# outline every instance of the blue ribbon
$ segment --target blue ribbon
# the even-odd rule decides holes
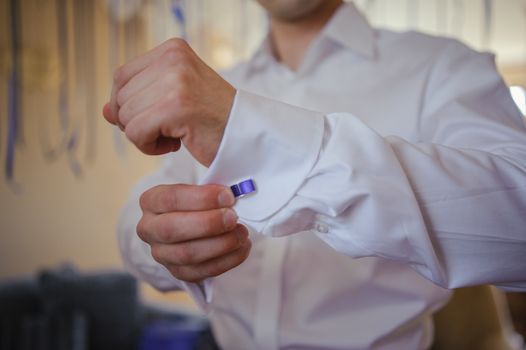
[[[82,72],[82,79],[84,80],[86,96],[84,101],[86,106],[85,123],[86,149],[86,153],[85,157],[87,161],[92,162],[96,159],[96,151],[97,121],[99,117],[96,111],[96,100],[95,96],[96,86],[95,61],[94,28],[94,1],[76,0],[75,22],[80,24],[78,27],[76,42],[80,42],[77,53],[84,60],[81,63],[80,71]]]
[[[44,157],[50,161],[56,160],[67,147],[68,139],[69,118],[68,117],[69,112],[68,97],[68,73],[69,65],[67,44],[68,38],[67,18],[66,9],[67,4],[66,0],[57,0],[55,8],[56,8],[57,24],[59,56],[59,62],[61,69],[60,74],[59,89],[58,104],[59,108],[58,112],[59,124],[62,131],[62,137],[56,146],[51,146],[52,142],[48,139],[47,131],[49,122],[40,118],[41,141]]]
[[[8,92],[8,127],[7,144],[5,164],[5,176],[8,182],[12,182],[14,178],[14,173],[15,157],[17,137],[19,125],[18,115],[19,113],[19,89],[18,74],[15,68],[10,74]]]
[[[10,6],[11,28],[11,47],[12,67],[8,84],[8,115],[7,138],[7,142],[5,164],[5,177],[8,182],[13,184],[14,180],[14,174],[16,145],[20,138],[20,126],[21,106],[20,95],[21,87],[20,80],[21,76],[20,72],[21,66],[20,58],[21,46],[21,15],[20,2],[17,0],[10,0]]]
[[[178,24],[181,30],[181,36],[184,40],[188,40],[188,36],[186,23],[186,19],[183,1],[181,0],[172,0],[171,11],[172,14],[175,20]]]

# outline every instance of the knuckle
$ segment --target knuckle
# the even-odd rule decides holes
[[[167,44],[168,49],[179,50],[184,49],[186,45],[187,47],[186,41],[180,38],[174,37],[175,38],[171,38],[166,41],[166,46]]]
[[[231,250],[240,248],[241,247],[243,243],[239,235],[236,231],[233,231],[233,232],[229,234],[229,244],[228,248],[232,249]]]
[[[139,203],[140,207],[143,212],[150,211],[151,203],[151,194],[155,189],[155,187],[142,193],[140,197],[139,198]]]
[[[179,91],[179,88],[170,88],[168,92],[166,93],[164,102],[168,105],[168,108],[172,108],[175,110],[180,110],[180,108],[182,103],[181,95]]]
[[[161,56],[159,63],[162,65],[167,65],[173,67],[185,67],[186,70],[188,67],[193,65],[193,61],[189,46],[186,41],[178,38],[173,39],[169,39],[166,45],[167,47],[163,54]]]
[[[194,64],[194,59],[193,61],[191,54],[190,56],[187,50],[180,50],[177,56],[177,66],[180,67],[182,73],[186,73],[185,76],[189,77],[189,75],[195,67]]]
[[[143,241],[148,243],[149,240],[147,232],[148,232],[146,220],[143,216],[139,221],[136,227],[136,232],[139,238]]]
[[[164,87],[170,89],[178,85],[178,84],[180,77],[180,73],[176,70],[170,70],[164,77]]]
[[[166,266],[169,272],[175,277],[180,279],[187,280],[183,278],[184,274],[181,268],[182,267],[180,267],[176,265],[169,265],[171,266]]]
[[[219,208],[220,206],[218,202],[218,197],[221,191],[223,191],[224,187],[220,185],[210,184],[206,185],[204,185],[200,186],[201,190],[199,193],[200,194],[200,198],[198,198],[202,201],[206,201],[208,204],[217,206]]]
[[[164,218],[158,217],[159,223],[157,233],[157,235],[160,241],[165,242],[171,242],[173,239],[175,232],[174,228],[171,221]]]
[[[167,200],[172,201],[169,204],[173,205],[173,208],[179,208],[178,204],[184,205],[184,200],[179,199],[184,195],[185,189],[189,186],[185,184],[173,184],[171,185],[170,186],[170,195],[166,196]]]
[[[159,203],[162,208],[168,208],[174,210],[178,209],[180,205],[185,203],[180,203],[180,201],[177,195],[173,195],[165,194],[166,195],[159,196]]]
[[[126,136],[133,144],[140,149],[142,149],[144,141],[143,143],[141,136],[142,131],[140,126],[139,124],[130,122],[125,125],[125,129],[124,132]]]
[[[227,254],[236,250],[240,248],[240,242],[235,233],[224,234],[221,240],[220,246],[217,248],[221,250],[221,254]]]
[[[159,263],[164,265],[164,260],[162,256],[162,252],[160,246],[158,245],[154,245],[152,246],[151,247],[151,255],[153,259]]]
[[[125,125],[125,130],[124,132],[127,138],[133,142],[134,142],[137,137],[137,131],[135,127],[133,127],[133,124],[127,124],[129,125]]]
[[[119,108],[117,116],[118,121],[123,125],[126,126],[126,125],[129,121],[129,114],[130,114],[128,110],[129,108],[128,104],[125,104],[123,107]]]
[[[113,76],[113,81],[115,86],[120,87],[123,85],[124,81],[125,71],[124,66],[118,67],[120,68],[115,69]]]
[[[251,243],[248,239],[247,242],[242,245],[236,252],[234,255],[231,268],[233,268],[239,265],[247,259],[250,253],[251,247]]]
[[[127,99],[127,92],[126,94],[125,90],[121,89],[117,94],[116,101],[117,99],[117,105],[119,106],[123,106],[125,103]]]
[[[225,232],[225,223],[223,217],[223,209],[215,210],[208,213],[206,218],[203,222],[203,229],[204,233],[211,235],[215,235],[220,234]]]
[[[247,240],[242,249],[242,258],[241,262],[242,262],[247,259],[250,254],[250,253],[252,246],[252,242],[249,240]]]
[[[208,264],[207,266],[203,267],[203,269],[202,274],[206,277],[215,277],[220,275],[228,270],[229,269],[224,269],[221,265],[217,264]]]
[[[180,59],[181,53],[180,54],[180,49],[173,47],[169,47],[164,53],[161,57],[161,59],[160,63],[164,65],[171,66],[176,66],[176,65]]]
[[[191,246],[190,244],[181,244],[175,247],[174,246],[174,251],[175,259],[176,263],[180,265],[189,265],[193,263],[195,258],[195,254],[194,250]]]

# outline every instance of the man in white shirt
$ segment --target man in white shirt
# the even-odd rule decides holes
[[[495,68],[492,55],[477,53],[455,41],[412,32],[398,33],[372,28],[352,4],[336,0],[275,1],[258,0],[270,12],[270,34],[251,60],[225,75],[229,83],[202,62],[182,40],[171,40],[118,69],[110,101],[104,108],[105,119],[123,129],[130,140],[145,154],[168,154],[161,169],[137,184],[119,222],[119,243],[125,263],[131,271],[160,290],[186,289],[209,314],[218,341],[224,349],[427,349],[432,340],[431,314],[448,299],[448,288],[489,283],[513,290],[526,290],[526,132],[523,121]],[[258,191],[235,201],[229,186],[251,178]]]

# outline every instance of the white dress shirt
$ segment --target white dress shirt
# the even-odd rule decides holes
[[[119,243],[125,263],[132,272],[161,290],[186,289],[209,315],[220,345],[225,349],[383,349],[396,350],[427,349],[432,339],[431,315],[449,296],[448,288],[477,284],[492,283],[511,289],[526,289],[526,132],[523,121],[496,69],[492,54],[477,53],[454,40],[432,37],[414,32],[398,33],[372,28],[351,3],[341,7],[309,49],[299,69],[293,73],[272,57],[267,39],[249,62],[239,66],[225,76],[238,90],[218,155],[209,169],[200,169],[184,150],[167,156],[160,170],[138,183],[119,221]],[[141,215],[137,197],[155,184],[185,182],[233,184],[252,177],[258,192],[238,200],[235,208],[242,222],[250,228],[253,247],[249,258],[240,266],[199,286],[178,281],[151,258],[149,247],[137,238],[134,228]]]

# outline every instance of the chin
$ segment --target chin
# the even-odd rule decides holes
[[[273,17],[283,21],[297,21],[308,17],[322,6],[330,1],[324,0],[257,0],[261,6],[265,8],[272,18]]]

